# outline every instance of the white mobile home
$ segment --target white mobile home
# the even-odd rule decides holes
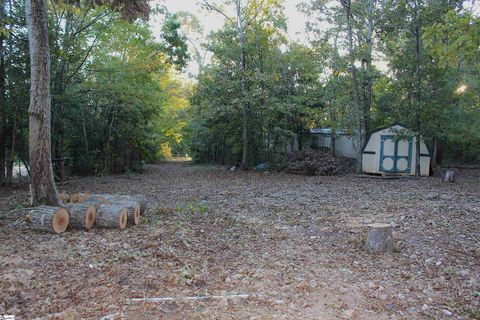
[[[415,175],[416,157],[416,138],[410,134],[406,128],[400,125],[393,125],[393,126],[375,131],[369,137],[362,153],[362,172],[370,174],[384,174],[389,173],[411,175]],[[421,139],[420,144],[420,170],[421,176],[428,176],[430,173],[430,155],[426,144]]]
[[[354,136],[345,133],[341,131],[337,131],[335,134],[335,144],[334,142],[335,154],[338,156],[349,158],[355,158],[356,142]],[[310,129],[308,142],[310,147],[324,149],[329,151],[332,147],[332,128],[316,128],[314,129]]]

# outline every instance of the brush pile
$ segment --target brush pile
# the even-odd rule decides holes
[[[354,172],[354,161],[355,160],[341,157],[333,157],[330,153],[319,150],[304,150],[290,154],[286,164],[284,166],[284,172],[307,175],[339,175]]]

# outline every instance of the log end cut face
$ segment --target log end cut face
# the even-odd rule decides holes
[[[59,208],[55,213],[53,216],[53,228],[56,233],[63,233],[67,229],[69,222],[69,215],[67,211],[63,208]]]
[[[80,194],[73,194],[70,198],[70,202],[75,203],[79,203],[80,198]]]
[[[86,229],[91,229],[94,224],[96,216],[96,210],[94,206],[90,206],[87,208],[86,215],[86,226],[85,224]]]
[[[91,194],[87,193],[75,193],[70,197],[70,201],[73,203],[80,203],[88,200],[91,198]]]
[[[128,216],[128,212],[126,208],[123,208],[119,216],[119,229],[121,230],[126,228]]]
[[[140,223],[141,215],[141,207],[139,203],[136,203],[134,210],[134,224],[137,225]]]

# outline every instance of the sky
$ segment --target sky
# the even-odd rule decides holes
[[[212,31],[220,29],[224,23],[224,17],[217,13],[208,11],[202,8],[199,4],[200,0],[155,0],[155,2],[165,5],[170,13],[174,13],[180,11],[185,11],[195,15],[203,26],[205,30],[205,35],[207,35]],[[306,0],[285,0],[284,3],[285,8],[284,13],[287,19],[287,24],[288,28],[287,32],[290,41],[298,41],[303,43],[307,43],[307,36],[304,31],[307,18],[305,15],[297,10],[297,5]],[[189,78],[194,78],[198,71],[198,67],[192,59],[183,74]],[[470,0],[465,3],[466,8],[470,9],[475,15],[480,15],[480,1]],[[383,71],[388,71],[387,62],[377,58],[374,62],[376,67]],[[159,34],[161,22],[153,20],[151,24],[154,34]],[[215,0],[214,3],[221,3],[221,0]],[[210,56],[207,56],[206,63],[208,63]]]
[[[212,12],[208,12],[200,7],[199,0],[163,0],[164,5],[167,7],[170,13],[174,13],[180,11],[185,11],[196,15],[204,26],[207,33],[214,30],[217,30],[223,26],[224,19],[220,14]],[[305,27],[304,15],[297,10],[296,6],[306,0],[285,0],[285,13],[288,20],[288,26],[289,28],[288,33],[291,40],[298,40],[297,32],[301,32]],[[215,1],[216,3],[220,3],[220,1]]]
[[[222,27],[224,23],[224,18],[219,14],[202,9],[199,4],[200,0],[157,0],[156,3],[163,3],[171,14],[180,11],[185,11],[190,13],[196,15],[205,29],[205,35]],[[291,41],[299,41],[303,42],[306,38],[303,32],[305,25],[305,16],[296,9],[296,6],[306,0],[286,0],[284,4],[285,8],[284,12],[288,20],[287,22],[288,28],[288,36]],[[195,63],[196,62],[191,61],[185,72],[194,75],[198,72],[198,68]],[[153,21],[152,27],[154,34],[158,34],[160,23]],[[216,0],[215,3],[220,3],[221,1]]]

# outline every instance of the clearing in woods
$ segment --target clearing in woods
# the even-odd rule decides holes
[[[460,172],[456,183],[442,183],[440,178],[392,180],[360,179],[352,175],[331,177],[310,177],[276,173],[230,172],[219,168],[178,163],[149,166],[143,174],[83,178],[74,180],[66,186],[66,192],[87,191],[101,193],[145,194],[151,207],[140,225],[122,230],[69,231],[60,235],[44,234],[12,227],[2,218],[0,229],[0,314],[15,314],[19,320],[50,316],[56,313],[63,319],[95,319],[114,313],[121,319],[193,318],[254,319],[286,318],[291,319],[369,319],[480,318],[480,202],[479,171]],[[371,255],[364,252],[363,244],[367,223],[388,222],[394,224],[395,252],[389,255]],[[255,294],[249,298],[217,299],[190,302],[180,301],[165,303],[126,303],[127,298],[150,297],[177,297],[233,294]],[[14,190],[3,189],[0,195],[0,211],[10,210],[17,204],[25,204],[28,197],[26,187]]]

